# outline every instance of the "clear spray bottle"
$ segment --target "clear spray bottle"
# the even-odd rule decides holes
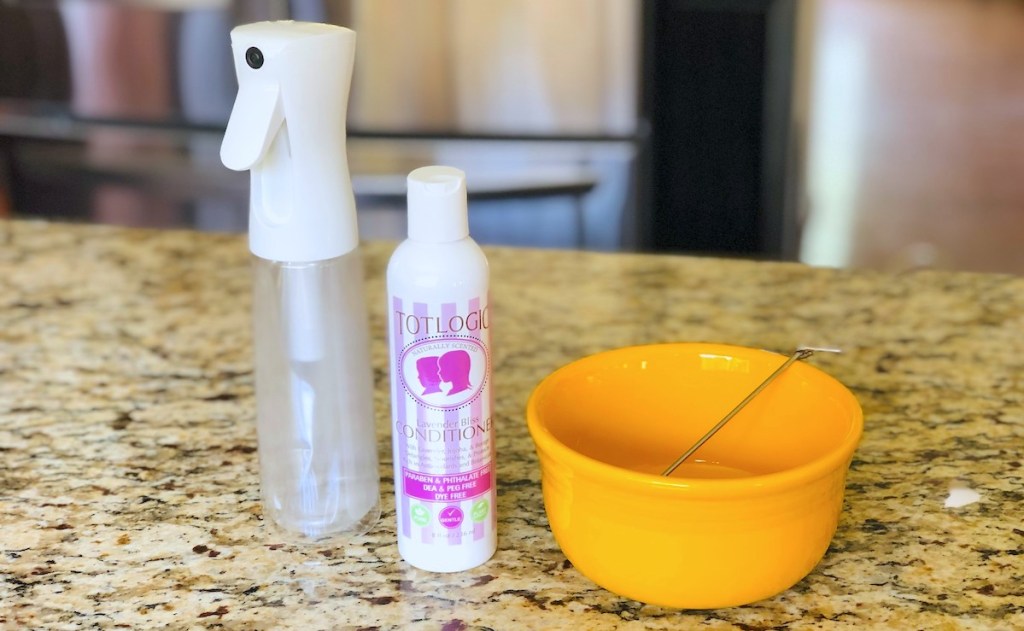
[[[301,22],[262,22],[237,27],[230,33],[239,89],[221,148],[222,163],[233,170],[251,170],[249,237],[253,274],[253,324],[258,440],[264,518],[297,540],[313,540],[368,531],[380,516],[379,487],[367,314],[354,199],[347,163],[345,118],[355,50],[355,32],[341,27]]]

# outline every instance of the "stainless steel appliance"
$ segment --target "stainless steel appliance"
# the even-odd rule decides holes
[[[235,24],[265,19],[298,19],[338,23],[357,30],[359,41],[349,120],[351,167],[365,236],[397,238],[404,232],[404,173],[424,164],[443,163],[463,168],[469,177],[473,230],[484,242],[606,249],[632,248],[637,244],[635,169],[642,129],[638,112],[640,9],[630,0],[504,0],[482,3],[463,0],[148,0],[10,0],[0,5],[0,189],[19,213],[126,224],[242,231],[246,221],[246,179],[219,166],[218,148],[236,89],[229,58],[228,33]]]

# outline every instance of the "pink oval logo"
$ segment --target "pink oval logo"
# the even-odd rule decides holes
[[[404,389],[419,403],[425,407],[441,410],[449,410],[462,407],[473,401],[482,391],[486,377],[488,360],[486,347],[476,338],[428,338],[410,344],[403,350],[399,362],[401,379]]]

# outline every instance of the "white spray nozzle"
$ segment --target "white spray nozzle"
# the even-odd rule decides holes
[[[260,258],[290,262],[311,262],[338,257],[354,249],[358,243],[355,206],[347,164],[345,119],[355,51],[355,33],[347,28],[323,24],[283,21],[248,24],[232,29],[231,38],[239,89],[221,148],[222,163],[234,170],[251,170],[250,207],[250,250]]]

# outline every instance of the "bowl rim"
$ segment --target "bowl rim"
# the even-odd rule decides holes
[[[640,472],[610,464],[580,453],[559,440],[539,419],[537,409],[539,396],[546,385],[551,383],[559,374],[582,362],[605,356],[651,347],[671,347],[692,349],[696,352],[735,353],[765,353],[777,356],[784,362],[786,355],[759,348],[712,342],[669,342],[626,346],[597,352],[566,363],[545,377],[532,391],[526,406],[527,425],[539,457],[555,454],[572,465],[573,469],[615,486],[659,490],[676,495],[681,493],[698,497],[723,498],[776,492],[794,488],[822,478],[839,469],[845,470],[863,434],[863,411],[857,398],[846,386],[826,372],[810,364],[802,364],[805,368],[818,373],[848,396],[853,417],[849,431],[841,439],[839,444],[820,456],[802,465],[781,471],[738,478],[704,478],[670,477]]]

